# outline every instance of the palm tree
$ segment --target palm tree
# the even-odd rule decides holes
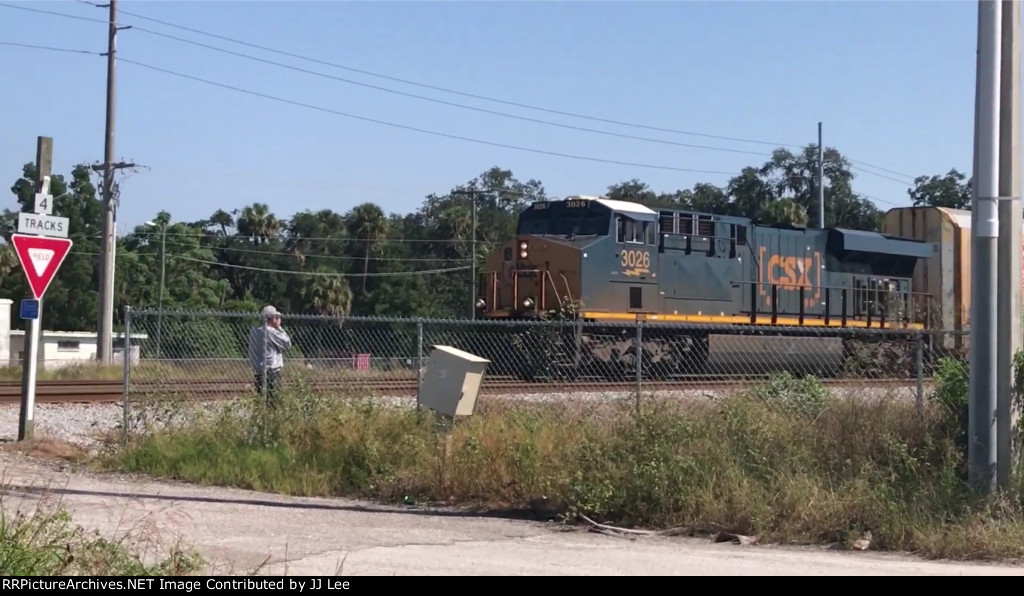
[[[362,289],[365,295],[370,257],[375,248],[374,243],[387,235],[389,221],[380,207],[372,203],[364,203],[353,208],[346,218],[349,236],[361,243],[364,264]]]
[[[263,243],[277,236],[282,227],[282,223],[270,210],[268,205],[264,203],[255,203],[242,209],[241,213],[237,219],[238,235],[253,239],[258,243]]]
[[[220,208],[210,216],[209,223],[220,227],[222,236],[227,236],[227,228],[235,226],[235,222],[233,216]]]
[[[343,216],[328,209],[324,209],[317,212],[306,211],[295,214],[287,225],[287,238],[285,250],[293,256],[299,265],[305,265],[306,257],[312,255],[330,256],[344,248],[336,246],[336,242],[328,239],[337,238],[339,242],[346,236],[345,220]]]
[[[351,310],[353,296],[347,280],[340,276],[317,276],[308,278],[302,290],[303,299],[310,307],[315,314],[331,316],[346,316]]]

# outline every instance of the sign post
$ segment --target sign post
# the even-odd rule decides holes
[[[24,299],[21,304],[20,314],[22,319],[27,321],[24,351],[21,406],[18,441],[29,440],[34,436],[34,409],[39,345],[41,330],[42,298],[70,250],[72,242],[68,237],[68,219],[52,215],[54,197],[49,194],[52,139],[38,136],[36,165],[38,178],[33,213],[20,213],[18,233],[12,235],[11,241],[33,293],[33,299]]]

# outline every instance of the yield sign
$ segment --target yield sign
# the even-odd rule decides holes
[[[36,300],[41,299],[55,276],[72,245],[72,240],[65,238],[51,237],[16,234],[12,234],[11,239]]]

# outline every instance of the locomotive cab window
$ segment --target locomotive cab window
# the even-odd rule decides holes
[[[639,244],[643,244],[644,240],[645,228],[651,228],[651,240],[650,244],[654,244],[653,237],[653,227],[621,215],[616,218],[617,226],[617,243]]]

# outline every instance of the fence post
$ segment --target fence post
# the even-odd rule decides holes
[[[417,388],[416,393],[416,403],[417,409],[420,409],[423,370],[423,354],[424,332],[424,325],[422,319],[418,317],[416,327],[417,331],[416,348],[416,384]]]
[[[131,360],[131,307],[126,305],[124,310],[125,316],[123,351],[123,396],[122,400],[123,420],[122,436],[126,442],[130,434],[130,382]]]
[[[923,384],[924,376],[923,353],[924,335],[922,331],[918,331],[915,335],[915,358],[916,380],[917,384],[916,393],[916,406],[919,414],[923,413],[924,403],[924,389]]]
[[[636,410],[638,415],[640,414],[642,382],[643,360],[643,323],[639,319],[636,324],[635,343],[635,388]]]

